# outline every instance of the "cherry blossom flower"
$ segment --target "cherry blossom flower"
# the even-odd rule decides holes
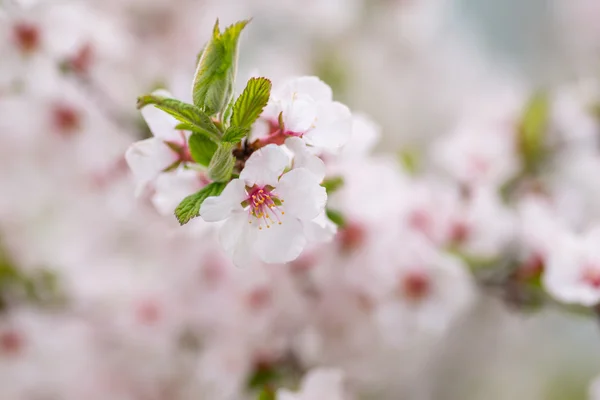
[[[157,210],[163,215],[172,215],[174,210],[185,197],[197,192],[210,182],[205,172],[192,169],[187,169],[177,168],[177,170],[159,175],[155,182],[155,189],[152,198],[152,202]]]
[[[219,196],[207,198],[201,206],[200,215],[205,221],[212,222],[226,220],[220,231],[221,243],[236,265],[242,265],[255,258],[255,253],[262,260],[268,263],[281,263],[290,261],[298,257],[308,241],[303,226],[317,217],[323,212],[327,196],[324,188],[319,185],[319,181],[312,172],[305,168],[296,168],[284,173],[291,161],[283,149],[275,145],[268,145],[253,154],[247,161],[238,179],[233,179]]]
[[[600,229],[597,228],[583,235],[565,234],[560,243],[551,250],[547,260],[546,270],[543,279],[544,286],[550,294],[558,300],[566,303],[579,304],[586,306],[593,306],[600,303]]]
[[[343,400],[348,398],[344,393],[343,384],[343,375],[341,371],[336,369],[322,368],[318,368],[310,371],[303,379],[300,392],[294,393],[285,389],[278,390],[276,400],[319,400],[323,399],[332,400]]]
[[[132,144],[125,154],[127,162],[137,182],[137,194],[139,195],[148,184],[159,176],[161,172],[177,166],[179,163],[192,161],[187,144],[188,133],[174,129],[178,123],[175,118],[158,109],[153,105],[148,105],[140,110],[152,133],[153,137]],[[166,91],[157,91],[153,94],[165,97],[173,97]]]
[[[268,137],[262,138],[263,142],[280,144],[288,137],[300,137],[308,144],[315,147],[334,150],[339,148],[349,140],[352,128],[352,122],[350,110],[344,105],[332,100],[332,92],[330,87],[316,77],[302,77],[292,79],[272,91],[269,103],[263,112],[262,117],[269,123],[271,128]]]

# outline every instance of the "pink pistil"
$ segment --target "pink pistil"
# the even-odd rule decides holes
[[[600,289],[600,268],[594,265],[585,268],[582,274],[581,278],[583,282],[595,289]]]

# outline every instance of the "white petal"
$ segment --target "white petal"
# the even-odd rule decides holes
[[[283,105],[281,101],[276,99],[271,99],[266,106],[261,114],[261,118],[266,119],[272,121],[278,121],[279,115],[283,110]]]
[[[337,225],[327,218],[326,214],[327,213],[323,212],[314,219],[309,221],[303,221],[304,229],[305,234],[309,242],[318,243],[328,242],[331,241],[337,232]]]
[[[381,128],[372,120],[368,117],[360,114],[352,116],[352,127],[350,139],[343,147],[340,154],[346,157],[359,157],[364,156],[372,150],[379,139],[381,135]]]
[[[200,190],[204,185],[198,171],[186,169],[178,169],[175,171],[159,175],[155,183],[155,192],[152,198],[152,202],[161,215],[171,215],[175,209],[184,198]]]
[[[324,162],[310,151],[307,147],[304,141],[296,137],[290,137],[285,141],[285,145],[294,153],[294,163],[293,161],[294,168],[305,168],[314,174],[318,181],[321,182],[325,176],[326,168]]]
[[[256,236],[255,229],[248,224],[247,214],[243,212],[236,213],[224,223],[219,232],[219,239],[221,244],[236,266],[241,267],[248,265],[256,261],[256,257],[253,252],[253,247]]]
[[[275,192],[284,203],[283,208],[285,212],[302,220],[311,220],[318,216],[324,209],[327,199],[326,191],[312,173],[306,169],[301,168],[292,170],[284,175],[277,186]]]
[[[246,198],[245,186],[243,181],[239,179],[235,179],[228,183],[228,184],[219,196],[212,196],[205,199],[200,208],[200,215],[202,219],[208,222],[214,222],[223,220],[229,217],[234,212],[243,210],[241,204]]]
[[[293,97],[295,94],[300,95],[305,95],[310,96],[311,99],[318,102],[332,102],[332,92],[331,88],[317,77],[313,76],[306,76],[293,79],[287,82],[278,94],[282,98],[286,98]]]
[[[310,97],[303,95],[297,95],[283,105],[283,116],[284,128],[286,132],[291,132],[301,134],[306,132],[313,127],[318,114],[317,103],[313,101]]]
[[[166,145],[162,140],[155,138],[152,138],[140,141],[133,144],[128,148],[125,154],[125,159],[135,178],[138,183],[137,193],[139,194],[146,184],[157,177],[162,171],[170,166],[178,160],[178,155]]]
[[[306,244],[306,238],[304,234],[302,224],[295,218],[288,216],[282,216],[280,224],[275,223],[269,228],[264,227],[260,231],[255,228],[256,234],[255,250],[259,257],[266,263],[285,263],[294,260],[300,255]]]
[[[180,136],[179,132],[174,129],[179,123],[174,117],[152,105],[148,105],[141,109],[141,113],[154,136],[166,140],[177,140]],[[155,95],[163,97],[172,98],[171,94],[163,90],[159,90],[152,93]]]
[[[319,105],[319,114],[314,128],[307,132],[303,137],[308,143],[314,146],[330,149],[336,149],[347,143],[352,132],[352,116],[349,109],[343,104],[337,102],[333,102],[328,104]]]
[[[253,153],[246,162],[245,166],[240,175],[240,179],[244,180],[249,186],[257,185],[261,186],[268,185],[275,186],[280,176],[289,164],[289,158],[285,151],[275,144],[270,144]]]

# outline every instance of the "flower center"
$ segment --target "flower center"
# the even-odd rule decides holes
[[[398,285],[399,293],[406,299],[411,302],[417,303],[423,300],[431,293],[432,287],[430,277],[425,272],[419,271],[411,271],[400,278]]]
[[[600,270],[595,265],[591,265],[585,268],[581,277],[582,281],[588,285],[595,289],[600,289]]]
[[[31,24],[25,22],[21,22],[16,24],[13,28],[13,33],[16,44],[20,48],[23,53],[30,53],[34,51],[39,47],[40,43],[40,33],[39,29],[35,26]]]
[[[277,195],[272,192],[274,188],[267,186],[262,187],[254,186],[248,190],[248,197],[242,204],[245,206],[249,206],[249,223],[258,222],[258,230],[262,230],[263,224],[269,229],[273,223],[282,224],[281,216],[285,214],[281,207],[284,200],[279,198]]]

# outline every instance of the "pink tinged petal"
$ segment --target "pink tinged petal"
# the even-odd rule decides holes
[[[276,189],[276,193],[280,200],[284,200],[283,207],[285,213],[303,220],[310,220],[315,218],[324,211],[325,206],[327,199],[326,191],[312,173],[308,169],[295,169],[285,174],[280,180]]]
[[[245,166],[240,175],[240,179],[245,181],[248,186],[258,185],[261,186],[267,185],[276,186],[280,176],[288,165],[290,161],[288,156],[283,149],[276,145],[270,144],[253,153],[246,162]]]
[[[282,109],[284,126],[285,131],[295,133],[302,134],[312,128],[318,113],[317,103],[313,101],[310,97],[303,95],[295,95],[292,99],[284,104]]]
[[[236,266],[241,267],[248,265],[256,261],[256,256],[253,251],[254,243],[256,236],[256,229],[248,224],[247,214],[242,211],[231,216],[223,225],[219,231],[219,240],[226,253],[231,257],[233,262]]]
[[[304,236],[303,227],[300,221],[290,216],[285,215],[280,218],[281,224],[275,223],[270,225],[270,228],[263,227],[261,230],[254,228],[256,235],[255,249],[260,259],[267,263],[284,263],[289,262],[295,259],[300,255],[306,244],[306,237]]]
[[[306,76],[293,79],[285,84],[280,93],[281,98],[291,97],[295,94],[309,96],[313,101],[320,102],[331,102],[333,97],[331,88],[325,83],[317,77],[313,76]]]
[[[294,155],[294,163],[293,161],[294,168],[306,168],[315,175],[316,179],[320,182],[324,179],[326,170],[324,162],[310,151],[307,147],[304,141],[296,137],[291,137],[285,140],[286,147],[292,151]]]
[[[154,186],[155,192],[152,198],[152,202],[161,215],[171,215],[182,200],[189,195],[195,193],[204,186],[200,179],[199,172],[192,170],[179,169],[172,172],[162,174],[157,178]]]
[[[166,140],[181,140],[180,134],[175,129],[179,122],[174,117],[152,105],[148,105],[141,109],[141,113],[154,136]],[[171,94],[163,90],[159,90],[152,93],[155,95],[163,97],[173,98]]]
[[[228,184],[220,195],[206,198],[202,204],[200,210],[200,215],[202,219],[208,222],[214,222],[223,220],[231,216],[231,214],[237,211],[240,212],[244,210],[241,204],[247,196],[245,190],[245,185],[243,181],[239,179],[234,179]]]
[[[158,176],[162,171],[175,163],[178,159],[178,155],[161,140],[156,138],[150,138],[133,144],[129,147],[125,154],[126,161],[134,176],[138,184],[136,192],[139,195],[146,185]]]
[[[352,131],[352,116],[350,110],[343,104],[337,102],[333,102],[328,104],[319,105],[319,114],[314,128],[307,132],[303,137],[308,144],[318,147],[329,149],[336,149],[347,143],[350,138]]]

